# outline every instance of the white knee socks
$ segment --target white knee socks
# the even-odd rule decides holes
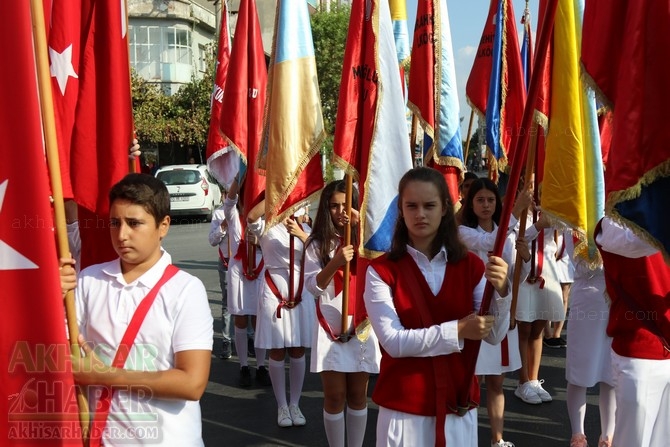
[[[612,439],[614,430],[615,418],[616,402],[614,388],[604,382],[600,382],[599,395],[599,404],[601,427],[601,433],[603,437],[608,436],[610,440]]]
[[[572,434],[584,434],[584,424],[586,409],[586,388],[568,383],[567,388],[567,408],[572,430]]]
[[[290,404],[298,406],[305,376],[305,368],[306,364],[304,355],[299,358],[290,358],[289,378],[290,386]]]
[[[271,378],[272,386],[275,397],[277,401],[278,407],[287,406],[285,376],[285,364],[283,360],[281,361],[274,360],[270,357],[269,362],[269,374]]]
[[[235,345],[237,354],[239,358],[240,366],[248,366],[248,356],[247,333],[247,329],[235,327]]]
[[[256,359],[256,363],[257,367],[265,366],[266,360],[266,349],[256,348],[255,349]]]
[[[349,447],[362,447],[365,435],[368,411],[367,407],[359,410],[354,410],[348,407],[347,406],[346,415],[346,423],[347,445]]]
[[[327,413],[324,409],[323,416],[324,426],[329,447],[345,447],[345,419],[344,412],[333,414]]]

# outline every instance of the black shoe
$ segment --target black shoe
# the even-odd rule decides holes
[[[549,347],[547,348],[558,349],[567,347],[567,343],[564,339],[560,338],[544,338],[543,341],[544,346]]]
[[[265,366],[261,366],[257,368],[255,379],[258,384],[262,386],[271,386],[271,381],[268,370]]]
[[[247,388],[251,386],[251,375],[250,370],[248,366],[242,366],[240,370],[240,374],[239,385],[244,388]]]
[[[219,356],[220,358],[226,360],[231,358],[232,356],[231,342],[229,341],[223,341],[222,344],[222,351],[220,355]]]
[[[250,357],[254,357],[255,359],[255,354],[254,339],[252,338],[248,338],[248,356]]]

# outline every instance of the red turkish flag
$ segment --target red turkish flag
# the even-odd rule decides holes
[[[129,172],[128,148],[133,137],[133,127],[130,82],[130,73],[125,0],[108,0],[104,1],[82,0],[82,27],[83,39],[79,78],[80,87],[71,145],[71,176],[75,200],[80,206],[80,232],[82,240],[82,267],[114,259],[116,255],[111,244],[107,222],[109,209],[108,194],[111,187]],[[94,214],[87,215],[83,208]]]
[[[70,152],[72,133],[79,90],[79,74],[81,30],[81,1],[63,0],[45,1],[45,16],[47,23],[48,45],[50,69],[58,143],[64,198],[73,198],[72,184],[70,177]]]
[[[0,399],[0,413],[4,419],[0,429],[0,438],[5,446],[47,446],[82,445],[67,342],[49,197],[35,69],[29,2],[4,2],[0,16],[0,38],[4,42],[3,55],[7,69],[0,70],[0,141],[6,142],[0,148],[0,154],[4,162],[0,164],[0,282],[3,288],[2,311],[0,315]],[[13,146],[8,143],[19,138],[21,142],[20,164]]]
[[[231,46],[230,39],[228,9],[224,2],[221,19],[221,28],[218,46],[214,88],[211,97],[211,105],[210,120],[206,152],[207,165],[210,172],[219,182],[229,187],[239,169],[239,158],[221,133],[220,128],[220,121],[223,104],[224,91],[230,59],[230,50]]]
[[[221,131],[239,155],[246,168],[246,173],[241,173],[244,178],[242,198],[245,210],[249,210],[261,200],[261,195],[265,188],[265,178],[258,174],[255,167],[261,141],[267,81],[267,69],[256,5],[254,0],[241,0],[231,55],[230,66],[226,81],[220,120]]]

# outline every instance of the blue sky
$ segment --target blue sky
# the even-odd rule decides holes
[[[462,138],[466,138],[468,122],[471,110],[465,99],[465,85],[470,72],[489,8],[490,0],[447,0],[447,4],[452,37],[456,71],[456,76],[459,94],[460,116],[465,117],[461,125]],[[409,34],[411,39],[416,13],[416,0],[407,0]],[[522,34],[522,28],[520,22],[525,6],[525,0],[513,0],[514,12],[516,17],[517,29]],[[537,18],[538,0],[533,0],[528,3],[531,11],[531,24],[534,36],[537,24]],[[477,120],[475,116],[475,122],[473,126],[473,132],[477,126]]]

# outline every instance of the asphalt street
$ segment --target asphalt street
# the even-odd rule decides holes
[[[177,266],[200,278],[205,285],[214,321],[214,346],[209,383],[201,401],[203,437],[206,446],[251,446],[258,447],[275,446],[298,447],[327,446],[322,420],[322,397],[319,375],[307,372],[300,405],[308,424],[303,427],[279,428],[276,423],[277,409],[271,387],[264,387],[254,384],[247,389],[238,388],[239,364],[235,355],[229,360],[219,360],[221,344],[221,298],[217,268],[217,249],[208,245],[209,223],[193,223],[187,219],[181,219],[172,226],[163,244]],[[554,398],[553,402],[539,405],[525,404],[515,397],[516,377],[514,373],[506,377],[504,387],[507,401],[505,415],[505,439],[514,442],[517,447],[568,447],[571,433],[566,404],[565,349],[545,349],[539,376],[545,380],[544,387]],[[597,391],[589,388],[587,399],[586,434],[592,446],[596,444],[600,432]],[[488,447],[490,436],[487,413],[485,408],[486,390],[482,387],[482,406],[479,410],[479,445]],[[370,398],[365,446],[374,446],[377,407]],[[369,397],[375,382],[374,376],[370,381]],[[251,358],[250,365],[255,370],[255,360]]]

